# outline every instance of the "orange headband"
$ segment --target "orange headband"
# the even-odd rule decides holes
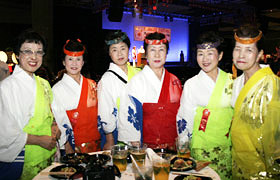
[[[242,37],[242,39],[238,37],[236,33],[234,35],[235,40],[240,43],[243,44],[251,44],[256,42],[260,40],[262,36],[262,31],[259,31],[259,32],[258,36],[257,36],[253,38],[247,38],[243,39]]]
[[[65,54],[71,56],[77,57],[78,56],[82,56],[84,54],[85,50],[85,46],[83,46],[83,50],[81,51],[70,51],[66,49],[65,50],[65,46],[69,43],[70,40],[67,40],[66,43],[63,48]],[[76,40],[81,43],[81,40],[79,39]]]
[[[150,39],[145,39],[145,43],[151,45],[160,45],[164,43],[167,43],[167,39],[165,38],[160,40]]]

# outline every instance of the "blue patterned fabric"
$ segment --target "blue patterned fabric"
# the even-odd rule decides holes
[[[139,130],[141,134],[141,144],[143,141],[143,110],[142,103],[139,101],[134,97],[133,96],[129,96],[129,98],[133,106],[131,107],[130,105],[128,108],[128,122],[130,122],[138,132]]]
[[[66,128],[65,132],[67,141],[68,141],[73,149],[74,151],[75,147],[75,144],[73,130],[66,124],[64,124],[63,127]]]
[[[106,142],[106,134],[103,128],[103,125],[107,125],[107,123],[103,121],[101,121],[101,117],[99,115],[98,118],[98,129],[101,136],[101,148],[102,150]],[[116,129],[112,132],[114,139],[114,144],[117,144],[118,134],[117,128],[114,128]],[[117,114],[117,108],[114,108],[112,112],[112,113],[116,118]]]

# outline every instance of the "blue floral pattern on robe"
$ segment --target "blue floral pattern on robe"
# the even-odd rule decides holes
[[[185,119],[184,119],[177,121],[177,125],[179,133],[180,134],[186,129],[187,123]]]
[[[141,132],[141,143],[143,138],[142,132],[143,128],[143,126],[142,121],[143,123],[143,114],[142,103],[135,98],[136,97],[130,96],[129,97],[129,98],[132,104],[131,103],[128,107],[128,123],[129,121],[133,125],[136,130]]]
[[[73,149],[74,151],[75,147],[75,144],[73,130],[70,128],[71,127],[66,124],[64,124],[63,127],[66,128],[65,132],[67,141],[68,141]]]

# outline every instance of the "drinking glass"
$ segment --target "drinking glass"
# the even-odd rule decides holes
[[[185,158],[190,158],[190,140],[189,142],[188,138],[178,138],[180,137],[176,138],[176,143],[177,153],[178,157]]]
[[[120,171],[120,172],[124,172],[126,170],[127,164],[128,147],[123,145],[114,145],[112,148],[111,153],[113,160],[113,164],[117,166]]]
[[[153,166],[151,165],[147,165],[147,164],[143,166],[139,166],[138,165],[139,169],[136,168],[136,166],[132,166],[132,170],[134,174],[135,180],[144,180],[145,177],[146,180],[152,180],[153,178]],[[144,178],[143,177],[141,176],[144,176]],[[139,173],[141,172],[141,174]],[[140,172],[139,171],[140,169]]]
[[[130,152],[133,157],[138,165],[138,166],[142,166],[145,165],[146,152],[147,146],[145,145],[141,145],[143,146],[134,146],[130,148]]]
[[[167,180],[169,179],[170,167],[170,161],[169,156],[167,156],[163,153],[162,153],[160,158],[153,159],[153,167],[155,180]]]

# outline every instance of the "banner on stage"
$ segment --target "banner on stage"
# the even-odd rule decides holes
[[[152,27],[142,26],[134,26],[134,40],[137,41],[143,41],[145,39],[146,35],[150,33],[157,32],[165,34],[166,38],[169,42],[170,44],[171,38],[171,29],[167,28]]]

